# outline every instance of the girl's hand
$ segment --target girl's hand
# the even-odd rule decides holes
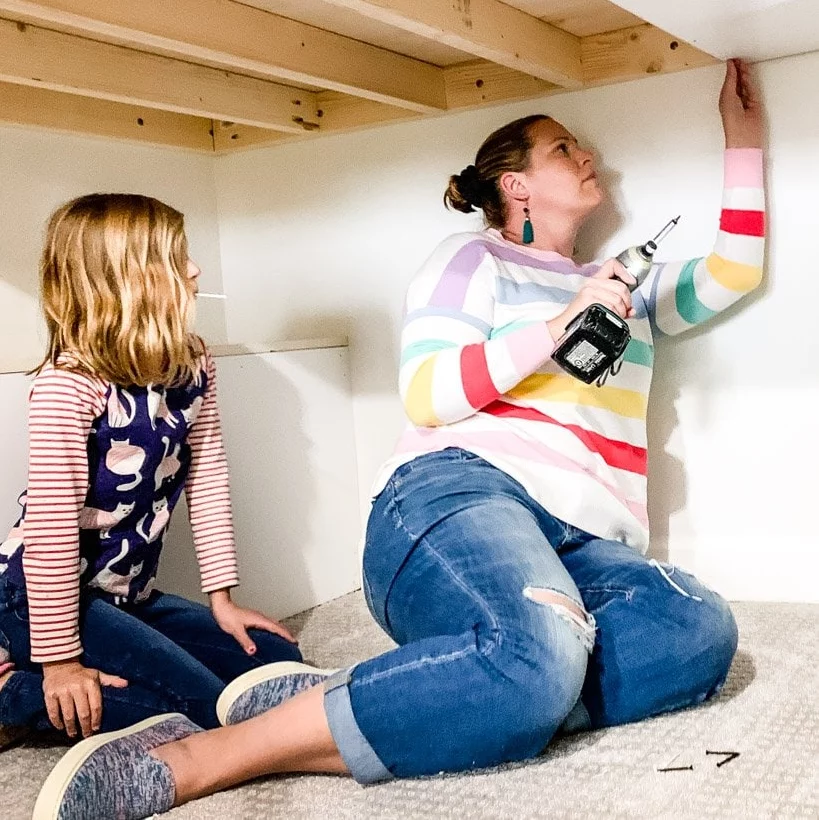
[[[596,274],[584,282],[574,299],[561,314],[547,323],[552,338],[557,341],[574,318],[592,304],[601,304],[624,319],[632,318],[635,314],[632,304],[631,293],[626,283],[633,285],[636,281],[616,259],[608,259]]]
[[[72,739],[77,736],[77,720],[79,722],[83,737],[87,737],[100,729],[102,710],[101,686],[127,687],[128,682],[120,677],[106,674],[92,668],[85,667],[76,659],[66,660],[43,664],[43,687],[47,711],[52,724],[59,730],[65,730]]]
[[[751,75],[750,69],[747,63],[740,59],[732,59],[727,61],[726,74],[719,100],[719,110],[722,118],[726,148],[761,148],[763,141],[764,121],[762,107],[757,86]]]
[[[246,630],[250,628],[262,629],[280,636],[292,643],[298,643],[292,634],[281,624],[257,611],[240,607],[231,600],[227,590],[221,590],[211,594],[211,609],[215,619],[222,630],[235,638],[247,654],[251,655],[256,652],[256,646]]]

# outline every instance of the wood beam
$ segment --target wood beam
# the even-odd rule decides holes
[[[453,66],[447,69],[446,84],[449,109],[458,109],[478,107],[483,105],[537,97],[565,90],[554,84],[484,60],[480,60]]]
[[[636,79],[658,73],[667,73],[713,64],[715,58],[649,25],[641,25],[614,32],[580,38],[584,60],[584,76],[589,87]],[[482,59],[445,68],[448,110],[467,109],[524,99],[535,99],[564,92],[569,90]],[[313,136],[349,131],[416,118],[412,112],[331,92],[320,92],[317,96],[320,128]],[[270,134],[258,129],[243,127],[233,129],[235,139],[217,141],[217,151],[225,153],[248,146],[259,146],[271,143]],[[298,137],[279,135],[288,141],[312,136],[306,133]]]
[[[186,115],[57,92],[41,88],[0,83],[0,121],[61,131],[94,135],[109,138],[132,140],[213,153],[214,147],[210,120]],[[265,131],[269,138],[271,131]]]
[[[716,58],[649,24],[645,24],[615,31],[581,38],[581,44],[584,81],[585,86],[596,86],[635,79],[658,73],[668,73],[715,64]]]
[[[566,88],[579,88],[582,84],[582,73],[579,38],[497,0],[324,0],[332,5],[348,8],[364,16],[439,42],[498,64]]]
[[[230,0],[29,0],[0,0],[0,16],[199,63],[262,77],[333,90],[422,112],[432,112],[446,108],[443,70],[426,63]]]
[[[0,81],[33,86],[202,117],[230,120],[275,130],[298,133],[315,123],[315,94],[266,81],[78,37],[0,19]]]

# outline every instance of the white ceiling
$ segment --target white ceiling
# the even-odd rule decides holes
[[[617,5],[662,29],[721,59],[739,55],[755,61],[819,50],[819,0],[683,0],[613,0]]]

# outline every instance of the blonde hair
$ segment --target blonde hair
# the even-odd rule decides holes
[[[48,349],[40,368],[47,363],[92,374],[115,384],[142,386],[149,384],[180,385],[195,379],[201,367],[202,340],[190,331],[195,308],[195,285],[187,273],[188,251],[182,214],[154,198],[130,194],[93,194],[74,199],[57,210],[49,220],[40,267],[41,298],[48,332]]]

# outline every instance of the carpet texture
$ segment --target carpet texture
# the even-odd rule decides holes
[[[214,818],[311,820],[315,818],[459,818],[800,818],[819,819],[819,605],[739,603],[733,606],[740,629],[740,647],[724,690],[718,698],[705,706],[631,725],[565,738],[555,743],[537,760],[467,775],[443,776],[363,788],[345,778],[305,776],[265,779],[193,803],[163,815],[170,820],[210,820]],[[290,619],[307,659],[323,667],[345,666],[393,646],[370,618],[358,592]],[[64,749],[39,739],[0,752],[0,816],[6,820],[29,818],[40,786]],[[726,757],[705,752],[739,752],[739,756],[719,766]],[[679,771],[657,770],[692,766]]]

